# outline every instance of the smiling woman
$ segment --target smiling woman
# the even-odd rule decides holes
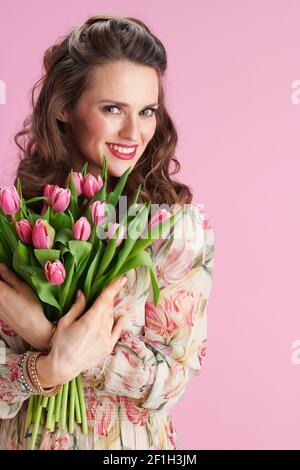
[[[123,194],[132,196],[138,185],[142,184],[140,202],[151,201],[158,204],[191,203],[192,193],[188,186],[172,178],[180,169],[180,164],[176,157],[177,131],[165,105],[164,79],[167,66],[167,56],[164,46],[142,21],[132,18],[121,18],[106,16],[96,16],[88,19],[82,26],[75,28],[56,44],[48,48],[44,56],[45,73],[34,86],[32,92],[32,114],[25,120],[23,129],[15,135],[15,141],[20,149],[20,162],[16,177],[20,177],[24,194],[27,199],[42,193],[45,184],[57,184],[62,186],[71,168],[81,169],[85,161],[89,162],[89,171],[94,174],[99,173],[104,153],[108,160],[108,169],[111,174],[110,186],[114,187],[118,178],[128,167],[132,168]],[[137,146],[135,153],[124,157],[122,150],[112,151],[106,143],[113,143],[119,146]],[[33,207],[40,210],[42,204],[38,201]]]
[[[179,440],[169,411],[184,393],[192,376],[197,375],[202,368],[206,345],[207,303],[210,295],[214,254],[213,231],[204,208],[192,202],[192,193],[188,186],[170,177],[181,169],[175,156],[177,132],[165,104],[163,80],[167,65],[166,51],[160,41],[143,22],[134,18],[106,17],[96,16],[89,19],[47,50],[44,57],[45,73],[34,87],[32,95],[32,113],[24,122],[24,127],[14,138],[21,151],[15,183],[20,179],[25,200],[42,193],[46,185],[64,186],[71,168],[78,171],[88,162],[88,171],[99,178],[105,154],[109,175],[108,192],[126,170],[131,168],[123,193],[131,197],[141,185],[138,202],[150,201],[176,212],[180,203],[183,209],[168,236],[155,241],[148,249],[157,273],[160,296],[157,304],[153,301],[149,271],[142,265],[127,272],[127,286],[117,291],[117,287],[86,312],[83,294],[59,322],[54,332],[33,292],[12,273],[2,272],[0,283],[0,334],[5,341],[6,360],[0,363],[0,449],[28,449],[31,431],[26,424],[29,393],[26,366],[28,357],[35,357],[35,377],[41,389],[60,386],[81,373],[87,410],[87,434],[75,423],[72,434],[63,427],[51,432],[45,427],[35,428],[38,448],[45,450],[68,449],[179,449]],[[48,350],[43,356],[30,352],[30,345],[39,350]],[[41,212],[43,201],[33,204],[36,212]],[[118,321],[121,315],[127,319],[123,329]]]

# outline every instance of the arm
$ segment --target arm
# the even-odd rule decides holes
[[[171,408],[184,393],[191,377],[200,373],[204,361],[207,329],[207,304],[211,288],[214,248],[213,232],[205,213],[195,205],[189,205],[184,210],[182,218],[176,222],[177,228],[171,232],[170,237],[162,243],[158,240],[153,248],[154,261],[159,279],[160,293],[160,300],[156,307],[152,301],[152,292],[145,306],[145,334],[134,338],[132,333],[124,330],[112,353],[105,374],[104,391],[137,399],[141,407],[157,410],[161,409],[165,411]],[[178,233],[184,235],[178,239]]]

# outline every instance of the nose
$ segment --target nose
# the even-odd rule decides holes
[[[139,142],[140,140],[140,126],[138,120],[139,119],[132,116],[128,116],[125,120],[121,128],[119,133],[122,138],[126,139],[131,140],[134,142]]]

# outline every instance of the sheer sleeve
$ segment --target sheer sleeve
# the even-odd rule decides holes
[[[0,328],[0,419],[7,419],[12,418],[17,414],[24,402],[29,398],[30,394],[25,388],[21,379],[21,372],[20,361],[25,353],[20,351],[23,349],[23,340],[15,334],[1,321]],[[13,346],[16,346],[13,351]]]
[[[213,231],[205,211],[200,204],[185,205],[181,217],[176,221],[167,238],[156,241],[152,246],[152,254],[159,281],[160,299],[156,307],[153,301],[151,288],[145,306],[145,320],[144,335],[134,336],[130,330],[124,330],[112,353],[105,372],[104,391],[137,399],[141,407],[156,410],[169,410],[184,393],[192,376],[199,374],[204,362],[207,333],[207,305],[211,289],[214,254],[214,242]]]

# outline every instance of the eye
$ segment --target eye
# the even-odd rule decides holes
[[[112,113],[109,111],[111,108],[120,109],[117,106],[113,105],[108,105],[103,108],[104,111],[109,113],[112,114],[119,114],[117,113]],[[145,111],[150,110],[152,114],[144,115],[144,117],[150,117],[154,116],[157,111],[157,109],[153,108],[146,108],[146,109],[142,111]]]
[[[151,111],[153,112],[149,115],[145,117],[150,117],[154,116],[157,111],[157,109],[153,108],[147,108],[143,111],[151,110],[149,111]]]
[[[112,105],[107,105],[109,106],[105,106],[103,109],[108,112],[109,112],[108,109],[113,108],[120,109],[116,106]],[[116,113],[111,113],[114,114]]]

